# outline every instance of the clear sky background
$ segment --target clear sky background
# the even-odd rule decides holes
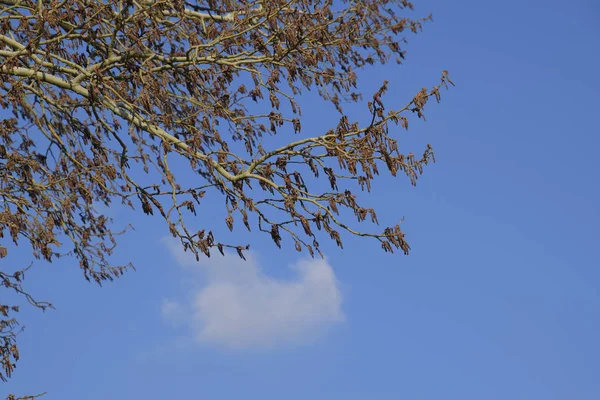
[[[253,235],[252,260],[241,265],[235,257],[192,263],[164,237],[168,232],[159,219],[112,208],[108,212],[119,221],[132,221],[137,230],[122,237],[117,259],[134,261],[138,270],[102,288],[86,282],[73,260],[37,264],[26,279],[27,287],[41,299],[53,301],[56,310],[42,313],[24,306],[20,318],[27,328],[20,338],[22,359],[10,383],[0,385],[0,394],[49,392],[45,399],[252,399],[408,399],[413,400],[600,399],[600,258],[598,252],[600,217],[600,168],[598,164],[600,101],[600,3],[594,0],[550,1],[414,0],[417,15],[433,14],[435,22],[427,24],[423,33],[410,38],[406,63],[401,68],[393,64],[363,71],[360,81],[367,94],[377,89],[384,78],[391,82],[386,104],[404,105],[421,87],[434,85],[445,68],[458,86],[443,94],[442,103],[427,105],[427,123],[412,118],[410,132],[397,132],[402,147],[420,153],[427,142],[434,146],[437,162],[428,168],[415,189],[404,179],[380,178],[368,202],[377,208],[381,222],[394,223],[403,216],[412,250],[410,257],[382,252],[377,243],[346,237],[343,251],[323,241],[327,261],[310,261],[289,246],[279,251],[267,236]],[[329,109],[307,107],[306,133],[328,127]],[[206,202],[203,217],[224,229],[222,203]],[[29,262],[30,254],[11,249],[11,262]]]

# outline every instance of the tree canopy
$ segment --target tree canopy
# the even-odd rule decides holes
[[[374,93],[364,93],[371,123],[361,125],[343,110],[347,103],[363,103],[359,75],[367,66],[404,60],[405,34],[418,32],[430,17],[411,19],[408,15],[413,6],[408,0],[253,0],[190,1],[178,0],[87,0],[65,1],[0,0],[0,106],[3,110],[0,131],[0,257],[5,257],[12,244],[29,244],[35,258],[50,261],[62,256],[76,257],[86,279],[99,283],[119,277],[131,264],[113,265],[110,258],[118,234],[109,218],[96,211],[98,204],[121,203],[163,219],[170,233],[198,257],[231,248],[243,257],[249,243],[232,243],[226,238],[216,237],[210,226],[197,228],[198,221],[193,218],[207,190],[222,195],[227,216],[224,222],[231,231],[241,222],[249,230],[253,228],[268,235],[279,247],[286,242],[313,255],[320,253],[319,242],[324,235],[341,247],[343,235],[358,235],[376,240],[384,251],[410,252],[399,223],[370,233],[355,227],[364,220],[377,222],[376,210],[358,205],[353,189],[369,191],[373,180],[383,170],[406,176],[414,185],[424,166],[435,159],[429,144],[420,156],[402,152],[392,134],[407,127],[410,114],[424,119],[423,110],[430,97],[440,100],[440,89],[452,83],[444,70],[437,85],[412,93],[402,105],[384,106],[387,81]],[[303,131],[303,117],[298,99],[305,91],[316,91],[324,103],[332,104],[339,114],[336,124],[316,133]],[[11,376],[18,353],[15,342],[18,325],[11,315],[18,308],[0,304],[0,354],[3,380]],[[24,269],[10,270],[3,265],[0,272],[3,285],[20,293],[39,308],[50,304],[35,301],[21,286]],[[181,179],[172,164],[182,162],[197,179]],[[283,145],[264,148],[266,138],[273,135],[289,137]]]

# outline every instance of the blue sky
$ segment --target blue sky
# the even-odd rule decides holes
[[[165,240],[166,228],[158,219],[113,208],[108,211],[119,221],[132,221],[137,229],[121,238],[118,258],[134,261],[138,270],[101,289],[85,281],[73,260],[35,265],[25,283],[41,299],[53,301],[56,310],[43,313],[23,307],[21,319],[27,328],[20,338],[22,359],[10,383],[0,385],[0,394],[48,392],[47,399],[144,399],[189,398],[332,399],[488,400],[497,399],[600,399],[600,258],[596,249],[600,238],[598,138],[600,7],[594,0],[547,1],[415,0],[416,13],[433,13],[434,19],[421,34],[410,38],[406,65],[380,67],[362,72],[361,82],[367,93],[389,79],[388,103],[404,104],[419,88],[435,83],[443,69],[448,69],[457,87],[443,94],[442,103],[427,105],[427,123],[412,119],[410,132],[398,133],[401,146],[419,153],[427,142],[434,146],[437,162],[428,168],[415,189],[404,179],[380,178],[368,200],[383,222],[393,223],[403,216],[413,252],[408,257],[383,253],[375,242],[346,237],[344,251],[323,242],[327,259],[316,264],[298,255],[291,245],[279,251],[266,236],[252,236],[253,260],[241,266],[232,258],[192,264]],[[306,127],[317,130],[329,119],[322,109],[308,107]],[[206,203],[203,217],[221,222],[221,203]],[[15,250],[10,255],[15,262],[28,262],[29,254]]]

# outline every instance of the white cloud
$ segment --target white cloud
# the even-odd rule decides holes
[[[189,304],[185,305],[166,299],[162,306],[163,317],[171,322],[178,321],[183,317],[192,330],[195,340],[228,348],[239,348],[272,347],[285,344],[309,342],[331,325],[343,321],[345,317],[341,309],[342,297],[335,274],[325,259],[309,259],[298,262],[291,267],[295,275],[293,280],[276,279],[264,273],[254,253],[248,252],[245,261],[233,254],[215,255],[210,258],[203,257],[198,263],[190,253],[184,253],[177,241],[165,240],[167,246],[179,265],[197,269],[202,272],[204,285],[192,293]]]
[[[161,306],[161,314],[163,318],[174,326],[179,326],[185,322],[186,314],[185,308],[178,302],[174,300],[168,299],[163,299]]]

